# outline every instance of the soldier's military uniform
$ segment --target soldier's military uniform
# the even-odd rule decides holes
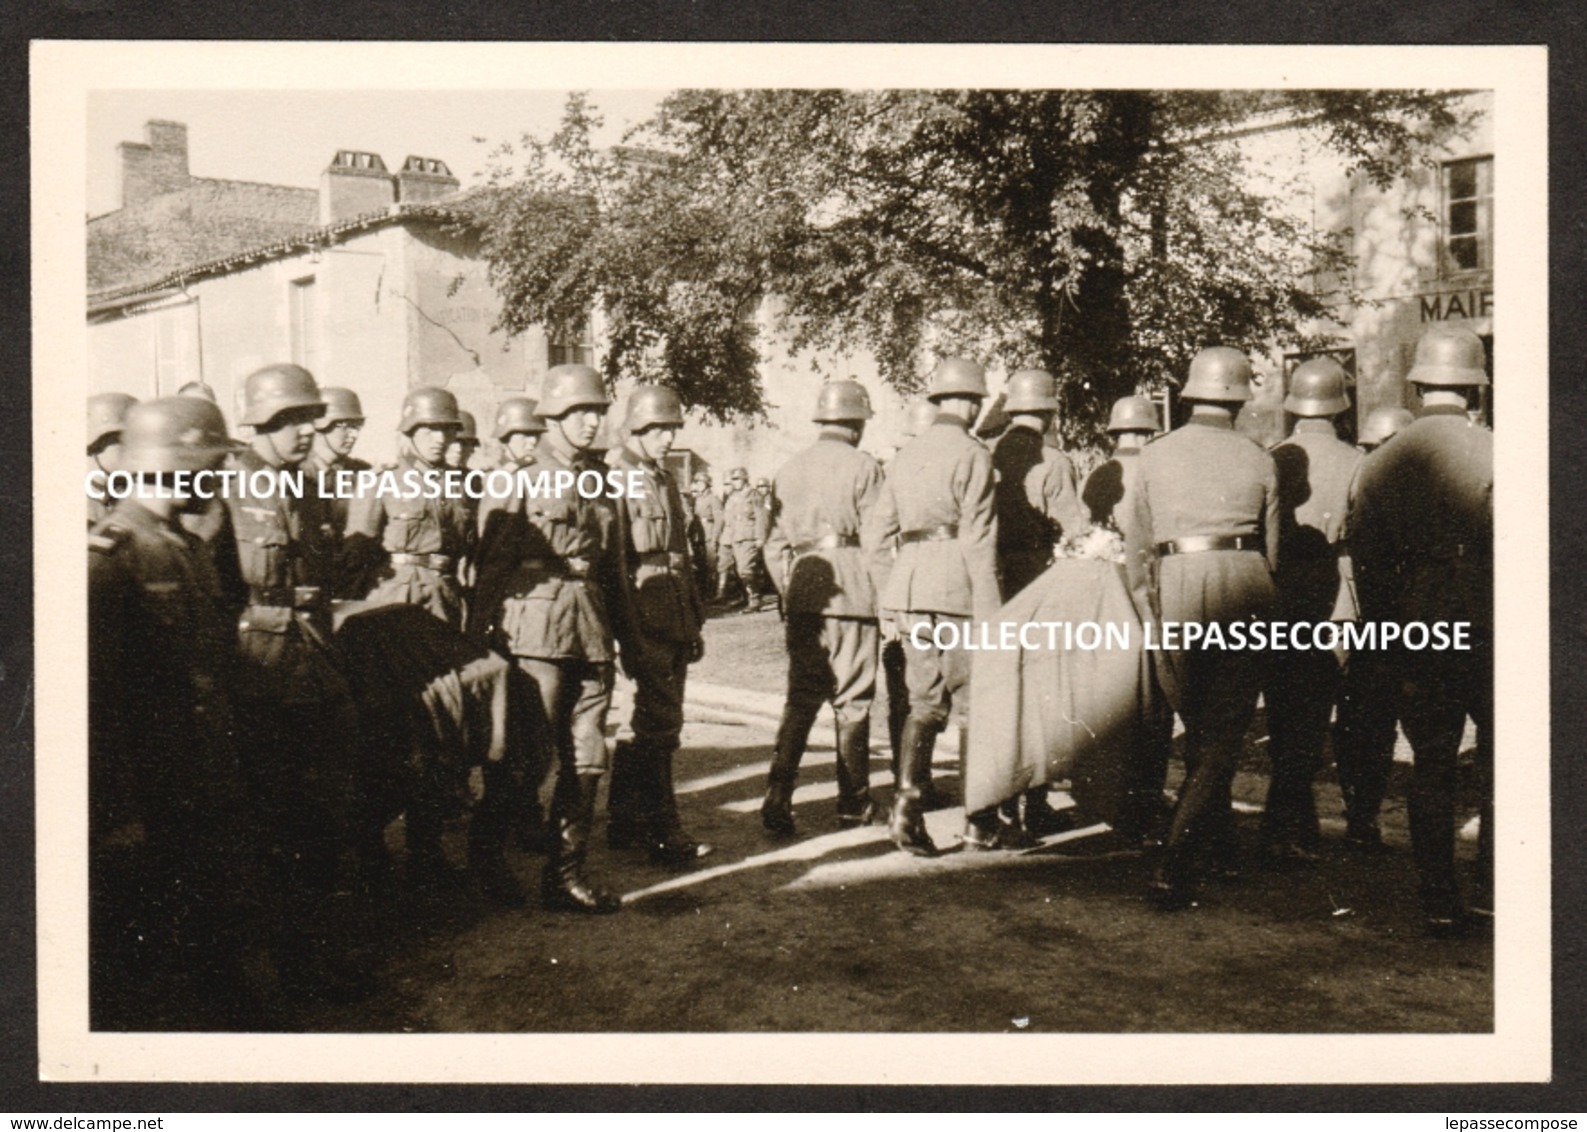
[[[340,599],[360,598],[364,596],[359,587],[361,573],[346,560],[344,547],[352,500],[337,491],[336,477],[343,472],[352,475],[371,470],[372,465],[362,459],[349,455],[328,454],[316,448],[302,465],[307,482],[317,491],[323,479],[326,489],[323,499],[329,549],[335,563],[332,585],[332,597]]]
[[[634,438],[614,455],[611,466],[625,473],[638,473],[644,493],[615,499],[617,570],[612,615],[624,670],[635,683],[631,743],[619,743],[613,757],[609,802],[608,842],[615,847],[641,845],[659,862],[680,865],[711,851],[684,831],[677,811],[672,769],[684,722],[684,696],[688,665],[701,654],[704,608],[696,586],[692,557],[688,546],[684,507],[678,486],[666,469],[637,450]],[[635,391],[629,403],[628,430],[632,435],[654,426],[682,426],[681,408],[673,391],[647,385]]]
[[[723,524],[722,502],[715,494],[707,479],[704,489],[691,492],[693,511],[700,530],[703,551],[700,573],[702,577],[702,590],[715,590],[719,576],[718,556]],[[715,596],[714,592],[702,594],[707,597]]]
[[[266,895],[258,863],[258,826],[233,738],[236,727],[227,690],[234,680],[236,630],[208,554],[172,517],[161,517],[136,499],[126,499],[89,536],[89,620],[90,988],[91,1020],[96,1028],[147,1028],[115,1013],[126,981],[143,979],[137,951],[162,945],[186,972],[202,979],[208,996],[242,1005],[272,976],[265,946]],[[188,471],[214,466],[225,444],[224,424],[211,405],[209,416],[186,415],[175,399],[147,402],[131,420],[135,431],[146,421],[158,431],[160,415],[196,423],[200,442],[176,440],[185,427],[171,430],[170,446],[189,454]]]
[[[881,617],[891,617],[905,643],[906,679],[911,704],[901,743],[900,776],[889,829],[896,844],[914,853],[936,852],[921,820],[920,782],[930,764],[935,741],[954,711],[964,717],[970,660],[962,648],[938,648],[933,635],[936,625],[951,622],[962,635],[970,630],[971,619],[984,622],[994,617],[1000,601],[996,570],[996,523],[993,468],[990,453],[969,434],[970,421],[945,411],[893,458],[864,535],[865,546],[897,547],[897,555],[878,587]],[[979,366],[964,359],[947,359],[938,366],[930,394],[935,400],[964,395],[978,400],[985,396],[984,376]],[[928,648],[917,648],[908,639],[918,626]]]
[[[1141,453],[1139,475],[1125,528],[1127,567],[1139,608],[1161,621],[1225,626],[1233,622],[1269,618],[1275,598],[1271,572],[1277,563],[1280,531],[1276,473],[1271,456],[1233,429],[1233,412],[1217,412],[1197,403],[1187,424],[1147,445]],[[1187,776],[1174,812],[1164,859],[1153,880],[1153,896],[1168,907],[1186,903],[1202,850],[1231,836],[1231,788],[1244,734],[1254,714],[1261,681],[1262,659],[1252,650],[1200,647],[1158,653],[1165,692],[1185,723]],[[1242,353],[1215,346],[1196,355],[1184,393],[1187,400],[1229,404],[1250,399],[1250,366]]]
[[[1353,619],[1343,581],[1341,538],[1348,506],[1348,494],[1361,454],[1337,437],[1331,417],[1350,407],[1344,393],[1345,375],[1336,362],[1322,357],[1304,363],[1293,373],[1285,410],[1301,416],[1290,438],[1272,449],[1279,486],[1281,550],[1276,577],[1279,620],[1291,623]],[[1265,694],[1272,772],[1263,821],[1263,836],[1270,854],[1303,858],[1315,849],[1320,835],[1312,782],[1322,762],[1330,718],[1341,680],[1340,660],[1331,649],[1279,650],[1270,659]]]
[[[89,397],[87,404],[87,454],[89,461],[88,471],[108,473],[116,469],[107,466],[101,458],[103,452],[120,443],[121,424],[130,408],[138,403],[136,398],[123,393],[106,393]],[[90,494],[87,498],[88,524],[91,528],[108,516],[114,505],[112,499],[96,499]],[[104,494],[104,485],[101,480],[100,489]]]
[[[992,454],[997,480],[998,556],[1004,600],[1013,597],[1051,565],[1054,545],[1067,534],[1083,532],[1088,524],[1079,497],[1074,466],[1065,454],[1046,443],[1041,432],[1016,421],[997,440]]]
[[[764,598],[766,582],[761,568],[764,547],[768,532],[767,513],[755,491],[744,480],[727,497],[723,506],[723,519],[719,555],[719,595],[725,598],[729,591],[729,577],[736,575],[745,592],[746,608],[751,611],[759,607]]]
[[[1092,525],[1123,533],[1138,478],[1141,445],[1157,432],[1157,410],[1149,399],[1134,395],[1120,398],[1111,409],[1107,431],[1115,437],[1116,447],[1110,458],[1093,468],[1081,489],[1081,500]],[[1154,676],[1147,698],[1127,788],[1127,801],[1114,820],[1115,828],[1126,836],[1151,842],[1166,823],[1169,810],[1163,798],[1170,758],[1174,714]]]
[[[1493,533],[1492,528],[1493,451],[1491,431],[1473,422],[1458,404],[1432,404],[1362,467],[1348,529],[1364,620],[1401,622],[1471,622],[1470,650],[1397,648],[1388,658],[1398,684],[1400,721],[1413,748],[1415,764],[1409,807],[1412,842],[1418,868],[1422,906],[1431,930],[1441,935],[1464,927],[1465,903],[1455,872],[1455,795],[1457,758],[1467,716],[1476,723],[1481,826],[1478,849],[1479,885],[1488,889],[1492,880]],[[1439,325],[1422,337],[1409,380],[1426,388],[1461,390],[1487,384],[1482,344],[1471,331]]]
[[[554,844],[541,885],[547,906],[595,912],[617,911],[618,901],[586,880],[583,873],[599,781],[610,763],[604,733],[614,680],[614,646],[608,602],[616,584],[615,519],[610,503],[569,492],[559,497],[525,498],[514,509],[498,512],[500,533],[489,538],[486,558],[481,561],[477,615],[492,642],[514,658],[539,694],[558,768],[552,801]],[[604,410],[609,403],[599,374],[586,365],[555,366],[547,375],[539,410],[549,423],[585,406]],[[553,478],[557,472],[606,471],[593,451],[576,449],[558,428],[550,428],[538,447],[535,465]]]
[[[402,602],[421,606],[459,630],[464,621],[464,593],[457,574],[473,549],[475,520],[464,500],[441,495],[434,498],[390,499],[371,492],[355,500],[347,524],[346,557],[371,584],[366,599],[372,603]],[[411,452],[380,470],[395,472],[400,484],[406,471],[422,474],[431,468]]]
[[[791,458],[777,473],[772,490],[772,528],[767,544],[767,561],[783,600],[789,665],[786,703],[779,728],[762,816],[769,831],[785,835],[793,832],[792,792],[811,729],[823,703],[832,703],[837,735],[838,818],[842,824],[866,824],[875,810],[869,794],[870,713],[875,691],[879,637],[873,576],[887,569],[874,542],[868,551],[861,546],[862,529],[885,481],[876,459],[855,447],[859,429],[872,414],[866,391],[856,381],[829,382],[823,389],[814,420],[825,425],[816,444]]]

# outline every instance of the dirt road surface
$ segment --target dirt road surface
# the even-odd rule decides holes
[[[358,1002],[305,1004],[302,1029],[349,1032],[1061,1032],[1434,1033],[1491,1031],[1494,1017],[1492,939],[1432,940],[1421,934],[1404,813],[1404,765],[1383,815],[1390,855],[1364,858],[1344,849],[1337,790],[1329,774],[1320,787],[1327,848],[1317,865],[1283,872],[1252,868],[1237,880],[1210,884],[1196,907],[1174,915],[1155,911],[1142,897],[1150,863],[1101,826],[1079,830],[1029,854],[954,853],[926,861],[895,852],[881,827],[837,831],[830,717],[817,725],[795,799],[799,838],[779,843],[763,833],[758,816],[785,664],[776,614],[718,617],[707,626],[708,656],[691,673],[691,706],[677,773],[684,823],[717,852],[687,873],[659,870],[638,853],[609,851],[598,831],[590,871],[625,898],[619,915],[593,917],[488,907],[466,888],[434,897],[402,891],[366,961],[374,990]],[[1259,719],[1236,788],[1248,842],[1267,783]],[[873,737],[873,790],[883,802],[891,794],[883,727]],[[963,812],[943,809],[927,821],[939,845],[953,845]],[[532,897],[542,860],[514,849],[509,860]],[[954,786],[954,744],[945,741],[937,755],[937,776]],[[461,860],[461,834],[454,832],[448,849]],[[627,720],[622,704],[611,713],[614,728]]]

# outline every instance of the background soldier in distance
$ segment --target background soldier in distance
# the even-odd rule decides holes
[[[723,524],[722,502],[714,494],[710,473],[702,470],[695,473],[691,487],[692,507],[699,530],[701,552],[697,560],[697,573],[700,578],[700,590],[704,599],[713,600],[719,595],[716,589],[719,577],[718,554]]]
[[[1492,733],[1493,655],[1492,433],[1468,416],[1477,389],[1488,386],[1484,345],[1471,330],[1439,323],[1422,335],[1408,379],[1421,393],[1422,414],[1363,464],[1348,523],[1363,620],[1431,623],[1470,621],[1470,650],[1396,648],[1387,658],[1397,686],[1399,719],[1415,754],[1409,813],[1421,905],[1430,935],[1461,935],[1473,925],[1455,865],[1455,810],[1458,756],[1467,716],[1477,725],[1476,773],[1481,823],[1477,864],[1477,907],[1491,910],[1493,853]]]
[[[873,574],[886,570],[875,545],[862,550],[860,535],[885,479],[877,460],[856,448],[873,413],[865,388],[854,380],[827,382],[822,388],[812,420],[822,426],[816,444],[791,458],[778,472],[772,494],[772,525],[766,559],[782,596],[789,666],[787,699],[778,731],[761,816],[766,830],[785,837],[793,834],[792,793],[810,732],[824,702],[833,705],[837,743],[838,819],[841,826],[868,825],[876,810],[869,793],[870,715],[875,690],[878,638]]]
[[[1251,399],[1251,366],[1243,353],[1227,347],[1209,347],[1195,355],[1182,396],[1193,405],[1189,422],[1143,448],[1125,528],[1126,566],[1138,609],[1154,620],[1222,625],[1270,615],[1275,597],[1272,576],[1279,549],[1279,517],[1276,474],[1272,457],[1232,427],[1241,403]],[[1165,910],[1187,906],[1205,853],[1216,852],[1227,862],[1233,850],[1231,788],[1245,732],[1254,714],[1261,681],[1261,658],[1250,650],[1199,648],[1155,653],[1165,691],[1184,722],[1186,773],[1163,855],[1151,882],[1150,895]]]
[[[1271,449],[1278,477],[1281,531],[1277,577],[1278,619],[1292,624],[1352,620],[1357,616],[1344,583],[1341,540],[1348,504],[1348,492],[1361,455],[1336,435],[1333,418],[1349,409],[1344,370],[1332,358],[1320,357],[1301,363],[1291,376],[1285,411],[1299,418],[1289,439]],[[1312,782],[1323,760],[1329,724],[1341,681],[1340,658],[1333,650],[1287,649],[1270,657],[1265,695],[1272,771],[1263,820],[1263,839],[1267,856],[1277,862],[1312,860],[1321,839]]]
[[[994,478],[990,453],[968,433],[987,393],[983,368],[969,359],[951,357],[938,364],[931,377],[927,395],[939,409],[935,422],[894,456],[863,536],[865,546],[897,546],[897,557],[878,582],[883,637],[908,636],[918,625],[929,641],[937,624],[953,622],[962,636],[975,621],[990,621],[998,607]],[[968,701],[969,659],[961,648],[939,649],[933,640],[929,648],[904,648],[910,711],[904,727],[898,779],[888,833],[900,849],[920,856],[938,852],[924,824],[921,787],[936,741],[953,711],[963,718]],[[967,823],[967,840],[975,835]]]
[[[628,400],[625,428],[628,438],[611,462],[614,468],[642,476],[643,496],[623,496],[614,501],[618,570],[612,612],[622,668],[636,685],[631,721],[632,741],[618,743],[613,754],[608,803],[608,845],[614,848],[643,847],[658,864],[682,866],[710,854],[712,847],[693,838],[682,826],[674,790],[673,767],[684,721],[684,696],[688,665],[702,658],[704,610],[688,545],[686,516],[679,489],[666,467],[666,458],[685,419],[676,392],[662,386],[639,386]]]
[[[765,593],[766,582],[762,568],[764,546],[768,532],[767,513],[756,492],[750,488],[747,471],[741,467],[732,469],[728,477],[729,493],[723,505],[723,524],[720,548],[719,599],[728,601],[730,575],[736,577],[744,592],[744,613],[758,612],[769,599]]]

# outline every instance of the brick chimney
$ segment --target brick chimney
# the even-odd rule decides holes
[[[397,200],[401,203],[417,203],[435,200],[453,194],[460,189],[460,181],[451,172],[443,160],[409,155],[406,159],[397,179]]]
[[[127,208],[158,196],[186,188],[189,184],[187,128],[184,123],[162,120],[148,120],[144,126],[145,139],[144,143],[124,142],[118,146],[121,161],[122,207]]]
[[[379,154],[353,150],[339,150],[321,175],[319,216],[321,225],[328,225],[365,214],[383,211],[395,202],[395,183]]]

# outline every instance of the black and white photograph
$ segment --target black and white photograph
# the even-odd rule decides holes
[[[1543,1081],[1550,1073],[1546,48],[38,42],[32,57],[35,353],[40,1077],[55,1080],[1117,1084]]]

